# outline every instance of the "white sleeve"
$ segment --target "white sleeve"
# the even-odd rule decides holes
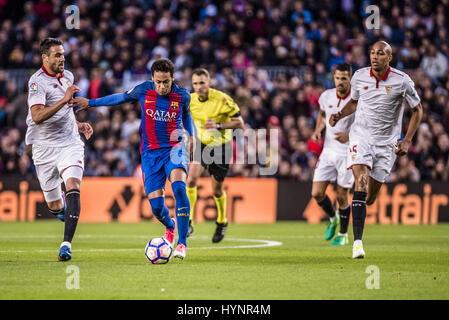
[[[405,89],[404,94],[405,99],[411,108],[415,108],[420,102],[420,99],[415,89],[415,87],[414,83],[407,74],[404,80]]]
[[[324,99],[325,101],[324,96],[326,91],[324,91],[320,96],[318,102],[320,110],[324,112],[326,111],[324,103]]]
[[[28,106],[29,108],[33,106],[34,105],[46,105],[46,98],[45,89],[41,81],[40,84],[36,79],[32,78],[29,80],[28,87]]]
[[[357,71],[351,79],[350,86],[351,84],[351,99],[358,101],[360,96],[357,83],[358,81],[358,73]]]
[[[73,73],[67,70],[63,71],[66,73],[67,73],[67,78],[69,78],[69,81],[72,83],[70,84],[74,84],[74,77]]]

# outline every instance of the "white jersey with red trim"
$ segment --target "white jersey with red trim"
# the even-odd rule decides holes
[[[403,110],[402,105],[405,100],[411,108],[415,108],[420,102],[420,99],[415,89],[414,84],[408,75],[401,71],[394,68],[390,67],[381,79],[377,79],[374,75],[370,66],[357,70],[354,74],[351,80],[351,98],[358,101],[354,122],[350,132],[350,140],[356,140],[362,138],[371,145],[384,145],[395,143],[399,138],[401,133]]]
[[[43,66],[31,76],[28,85],[28,113],[26,121],[28,126],[25,139],[25,144],[33,144],[45,146],[60,147],[78,143],[83,144],[79,134],[75,116],[73,110],[67,104],[64,106],[50,118],[38,124],[33,121],[31,115],[31,107],[38,105],[43,105],[47,108],[63,98],[68,87],[72,85],[74,81],[73,75],[70,71],[66,70],[58,77],[48,74]]]
[[[329,124],[330,116],[342,110],[346,103],[350,101],[350,91],[345,97],[338,97],[336,88],[325,90],[319,97],[319,106],[321,111],[325,112],[326,116],[326,131],[323,149],[323,153],[329,152],[333,153],[337,153],[346,158],[348,143],[341,143],[336,140],[336,133],[343,132],[349,132],[355,116],[353,114],[342,119],[333,127]]]

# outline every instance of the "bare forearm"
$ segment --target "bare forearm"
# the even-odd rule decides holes
[[[50,118],[60,110],[67,102],[65,99],[60,100],[54,104],[48,107],[46,107],[42,105],[33,107],[32,110],[32,120],[37,124],[39,124],[46,120]]]
[[[319,111],[319,113],[316,122],[315,129],[314,131],[318,133],[321,133],[323,129],[324,129],[326,125],[325,120],[325,113],[323,111]]]
[[[244,124],[243,118],[241,117],[234,117],[236,118],[231,118],[231,120],[227,122],[221,123],[222,129],[234,129],[243,128]]]
[[[339,118],[343,118],[352,114],[356,111],[357,107],[357,101],[352,99],[343,107],[343,108],[341,111],[341,117]]]
[[[411,141],[413,138],[420,124],[422,117],[423,112],[422,110],[422,106],[420,103],[419,105],[415,107],[412,111],[413,112],[410,120],[409,124],[404,140]]]

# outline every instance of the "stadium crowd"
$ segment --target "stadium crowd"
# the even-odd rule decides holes
[[[192,69],[199,66],[207,67],[213,77],[213,86],[230,94],[240,107],[247,129],[279,129],[279,149],[278,178],[310,181],[321,146],[310,141],[318,111],[318,98],[322,91],[333,86],[332,73],[334,65],[344,61],[351,63],[354,71],[369,64],[369,45],[380,39],[390,42],[393,49],[392,66],[407,72],[414,81],[424,109],[424,118],[411,147],[409,155],[398,160],[388,181],[449,180],[449,120],[448,33],[449,1],[380,1],[380,29],[366,29],[364,22],[368,15],[364,9],[371,1],[344,0],[340,1],[257,0],[210,0],[146,1],[142,0],[78,1],[79,15],[79,29],[68,29],[65,22],[71,15],[65,10],[73,1],[0,1],[0,176],[20,175],[31,179],[34,174],[30,150],[23,145],[26,126],[28,77],[42,65],[38,41],[49,36],[63,39],[66,56],[66,68],[74,73],[76,83],[84,97],[94,98],[129,89],[138,83],[150,78],[150,66],[156,58],[170,58],[176,66],[175,81],[191,90],[190,77]],[[130,176],[139,171],[139,142],[140,106],[127,104],[121,107],[100,107],[79,114],[79,120],[91,122],[95,134],[86,144],[85,176]],[[233,164],[229,176],[259,176],[258,164],[245,165]],[[13,69],[27,69],[24,85],[9,76]],[[247,152],[256,152],[250,144]],[[406,111],[404,129],[409,118]]]

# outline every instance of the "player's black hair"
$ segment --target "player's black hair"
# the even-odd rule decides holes
[[[344,62],[339,64],[338,64],[335,70],[341,71],[343,72],[347,71],[350,77],[352,74],[352,66],[348,63]]]
[[[53,46],[63,45],[63,41],[59,39],[53,38],[45,38],[47,39],[43,39],[40,43],[40,50],[41,54],[44,54],[49,55],[50,49]]]
[[[195,75],[199,76],[204,75],[208,77],[209,78],[210,76],[208,71],[204,68],[197,68],[192,71],[192,76]]]
[[[170,60],[166,59],[158,59],[152,64],[151,69],[151,73],[153,76],[155,72],[169,72],[172,77],[174,76],[174,73],[175,69],[174,65]]]

